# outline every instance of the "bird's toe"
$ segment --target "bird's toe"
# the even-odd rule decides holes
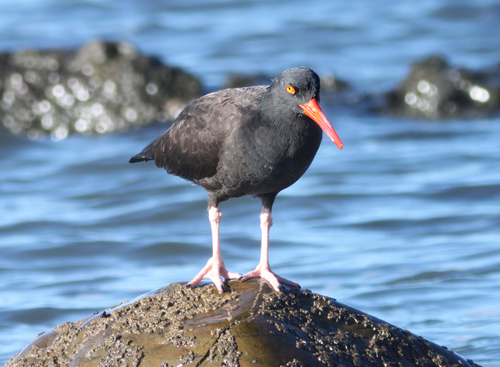
[[[214,284],[217,290],[221,293],[224,291],[224,287],[223,278],[227,280],[232,279],[237,279],[241,277],[241,274],[227,271],[223,262],[222,259],[210,258],[207,263],[205,267],[196,275],[194,279],[189,282],[187,286],[189,287],[193,287],[200,282],[203,278],[209,278]]]
[[[298,283],[290,281],[284,278],[279,276],[273,272],[268,268],[262,268],[259,266],[254,270],[247,273],[239,278],[240,281],[245,281],[254,278],[261,278],[266,280],[276,292],[282,292],[284,289],[283,284],[289,286],[295,287],[299,287]]]

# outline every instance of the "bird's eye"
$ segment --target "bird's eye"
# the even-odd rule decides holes
[[[290,85],[287,85],[286,87],[286,91],[291,94],[292,94],[292,95],[296,93],[296,92],[295,88]]]

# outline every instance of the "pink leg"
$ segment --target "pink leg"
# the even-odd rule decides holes
[[[222,215],[218,207],[210,207],[209,212],[209,219],[211,224],[213,247],[213,256],[208,261],[205,267],[196,275],[194,279],[189,282],[187,286],[194,286],[200,282],[204,278],[209,278],[212,280],[219,292],[223,292],[223,283],[221,279],[221,276],[227,279],[234,279],[239,278],[242,274],[228,272],[223,261],[220,250],[219,227]]]
[[[243,281],[253,278],[262,278],[269,282],[275,291],[280,292],[281,288],[280,282],[294,287],[299,287],[298,283],[291,281],[279,276],[270,270],[268,253],[269,255],[269,232],[273,222],[270,211],[263,209],[260,217],[262,234],[261,251],[261,255],[260,262],[256,269],[244,275],[241,279]]]

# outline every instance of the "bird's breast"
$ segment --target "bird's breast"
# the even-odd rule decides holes
[[[222,180],[225,187],[232,187],[244,190],[246,194],[256,195],[271,192],[277,192],[291,185],[301,177],[310,165],[318,149],[322,136],[321,129],[306,125],[301,129],[291,126],[283,128],[283,126],[261,125],[239,131],[236,137],[229,140],[233,146],[224,149],[220,158],[217,176]]]

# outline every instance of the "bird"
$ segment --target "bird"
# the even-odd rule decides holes
[[[300,287],[296,282],[283,278],[272,271],[269,262],[269,234],[273,221],[271,213],[276,196],[279,192],[295,183],[308,169],[321,143],[323,132],[342,150],[343,145],[337,134],[319,106],[320,77],[309,67],[295,67],[279,74],[266,85],[224,89],[207,94],[193,101],[184,108],[168,129],[130,159],[130,163],[153,160],[158,168],[163,168],[168,173],[193,182],[208,191],[208,213],[212,234],[212,255],[205,266],[187,285],[193,288],[204,278],[211,279],[218,291],[224,292],[224,280],[238,279],[242,281],[254,278],[264,278],[277,293],[283,290],[283,286]],[[259,198],[262,203],[260,223],[262,233],[260,261],[255,269],[243,275],[227,270],[221,254],[219,232],[222,215],[219,204],[231,198],[241,197],[247,195]]]

